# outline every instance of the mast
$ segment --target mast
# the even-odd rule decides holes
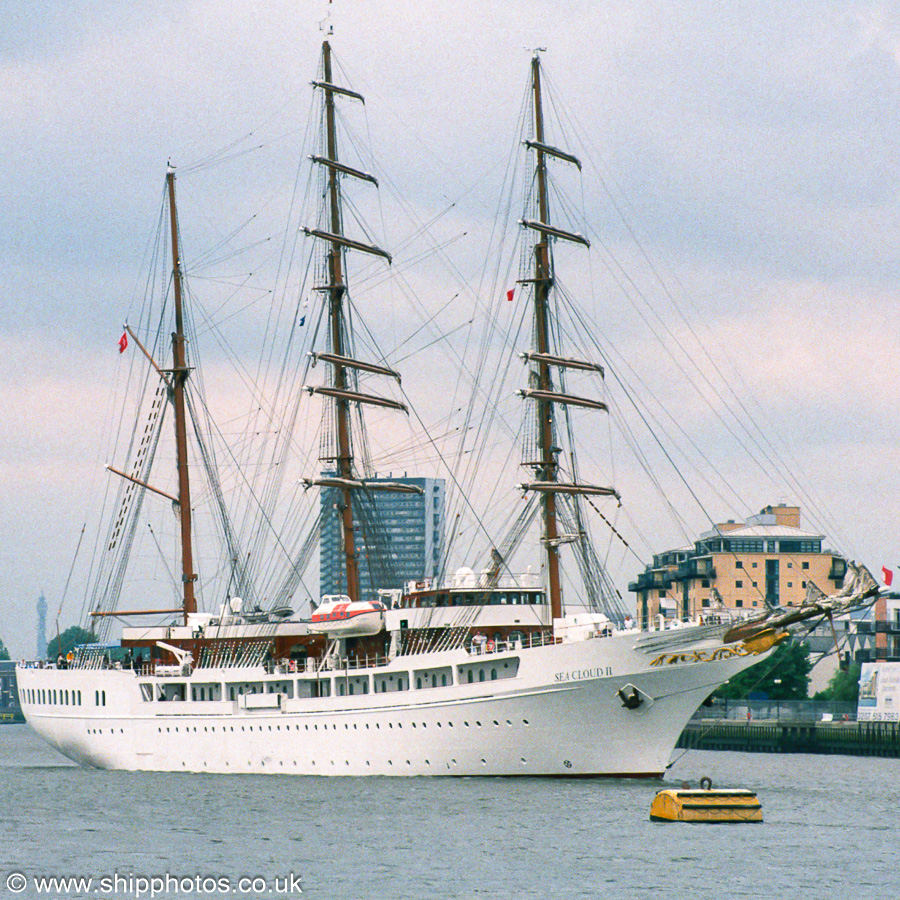
[[[383,365],[353,358],[345,320],[345,308],[349,300],[347,282],[343,267],[343,251],[361,252],[383,258],[390,264],[391,254],[377,246],[348,237],[343,230],[340,178],[347,177],[379,186],[374,176],[341,162],[338,157],[335,105],[335,95],[365,103],[364,96],[332,82],[332,60],[330,42],[323,43],[322,81],[314,81],[313,86],[324,92],[325,134],[324,155],[315,155],[310,158],[326,171],[325,213],[328,223],[327,230],[304,227],[305,233],[326,243],[326,284],[319,288],[327,296],[328,314],[328,352],[311,353],[313,364],[320,360],[332,366],[331,386],[306,386],[307,391],[327,397],[334,403],[336,442],[336,475],[315,479],[303,479],[306,486],[335,489],[338,493],[347,593],[353,603],[361,599],[360,570],[354,496],[355,491],[385,491],[399,493],[423,493],[419,487],[390,482],[367,480],[355,473],[351,432],[351,404],[371,405],[407,412],[405,403],[378,395],[360,392],[354,372],[362,372],[401,380],[399,373]]]
[[[171,394],[175,416],[176,450],[178,478],[178,495],[177,500],[181,529],[183,598],[182,609],[186,625],[189,614],[197,611],[194,584],[197,576],[193,571],[191,524],[191,505],[188,466],[187,435],[184,386],[190,371],[186,363],[182,294],[182,278],[175,193],[175,173],[170,169],[167,173],[167,181],[171,228],[175,314],[175,330],[172,335],[173,359]]]
[[[556,483],[558,468],[554,443],[554,403],[545,396],[553,391],[549,364],[545,359],[537,358],[538,386],[544,396],[537,399],[539,463],[537,475],[541,482]],[[552,282],[551,259],[548,234],[541,231],[541,238],[534,247],[534,289],[536,346],[538,355],[550,355],[549,334],[549,298]],[[544,535],[551,614],[552,619],[560,618],[562,613],[556,492],[548,489],[542,493]],[[548,226],[549,218],[539,56],[536,52],[532,60],[532,70],[537,187],[539,223]]]
[[[551,614],[554,619],[562,617],[562,596],[559,553],[560,544],[572,540],[574,536],[559,534],[558,495],[570,495],[575,509],[575,521],[579,521],[577,496],[619,496],[615,488],[573,481],[561,481],[559,458],[561,452],[556,424],[556,406],[573,406],[607,412],[607,404],[602,401],[561,391],[555,386],[551,373],[554,368],[571,369],[603,375],[603,366],[595,362],[562,356],[551,346],[550,297],[554,282],[551,241],[563,240],[589,247],[590,243],[583,235],[565,230],[550,224],[547,176],[547,158],[552,157],[582,168],[578,159],[568,152],[545,143],[539,56],[536,52],[532,60],[532,81],[534,116],[534,138],[523,143],[536,154],[535,177],[537,192],[537,220],[523,219],[519,224],[539,234],[533,252],[533,277],[524,280],[533,285],[535,328],[535,351],[522,356],[535,367],[533,373],[537,386],[519,391],[520,395],[535,402],[537,415],[537,460],[525,464],[534,468],[535,480],[520,486],[526,491],[538,492],[540,496]],[[575,477],[573,448],[572,473]]]
[[[327,256],[329,308],[329,320],[332,354],[339,359],[332,360],[334,389],[338,391],[348,391],[346,368],[340,358],[347,355],[343,330],[343,299],[346,288],[342,268],[342,244],[333,239]],[[351,487],[340,487],[342,533],[348,596],[353,603],[360,600],[359,573]],[[347,482],[352,480],[352,450],[350,440],[350,403],[345,397],[335,396],[338,477]],[[323,41],[323,65],[326,129],[326,162],[338,163],[331,53],[330,42]],[[342,237],[341,211],[338,179],[340,171],[336,165],[326,166],[327,173],[330,232],[334,237]]]

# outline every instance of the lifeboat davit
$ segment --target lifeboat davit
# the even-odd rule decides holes
[[[384,613],[386,608],[380,601],[364,601],[352,602],[348,596],[323,596],[323,601],[315,610],[309,622],[309,629],[314,632],[341,637],[357,637],[377,634],[385,628]]]

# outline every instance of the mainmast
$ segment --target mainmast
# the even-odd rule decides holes
[[[354,474],[351,428],[351,403],[362,403],[406,411],[405,404],[380,396],[360,393],[350,373],[359,371],[399,378],[399,374],[387,367],[354,359],[348,354],[352,351],[346,333],[344,309],[347,287],[343,269],[343,253],[345,249],[361,251],[391,260],[390,254],[378,247],[348,238],[343,234],[340,176],[348,176],[377,185],[377,181],[372,175],[340,162],[338,155],[335,115],[335,95],[364,102],[362,95],[334,83],[330,42],[323,41],[323,81],[312,83],[324,92],[325,136],[324,156],[313,156],[312,160],[326,169],[327,181],[326,195],[328,230],[304,229],[307,234],[326,241],[329,247],[326,259],[327,283],[322,287],[328,298],[329,352],[313,354],[315,360],[323,360],[332,366],[331,386],[307,387],[310,392],[329,396],[335,403],[336,460],[337,477],[306,481],[307,485],[335,488],[339,491],[342,538],[348,595],[353,603],[361,599],[357,537],[354,510],[354,492],[361,489],[403,492],[420,492],[419,488],[384,482],[366,482]]]
[[[333,363],[333,387],[339,391],[347,391],[346,368],[340,360],[346,353],[343,330],[343,298],[345,291],[342,268],[342,250],[339,241],[334,239],[327,257],[330,335],[332,354],[337,358]],[[346,485],[341,488],[341,518],[348,597],[355,602],[360,599],[359,573],[351,489]],[[350,442],[350,407],[347,398],[336,397],[337,464],[338,474],[341,479],[348,482],[352,479],[352,450]],[[332,67],[330,43],[326,40],[323,44],[323,72],[325,84],[326,159],[333,163],[338,163]],[[335,238],[342,235],[342,228],[338,168],[330,165],[327,169],[330,231]]]
[[[174,405],[178,480],[178,504],[181,532],[183,599],[182,608],[186,625],[188,616],[197,609],[194,587],[196,576],[193,571],[191,523],[191,507],[188,465],[187,435],[184,386],[190,371],[186,363],[185,337],[183,321],[182,278],[175,193],[175,173],[170,169],[167,174],[173,261],[173,278],[175,309],[175,330],[172,335],[173,363],[171,386],[171,398]]]
[[[535,351],[524,356],[535,365],[537,387],[521,391],[521,395],[536,402],[538,459],[529,465],[534,467],[536,480],[522,486],[525,490],[540,492],[542,502],[543,542],[545,547],[548,589],[552,619],[562,617],[562,596],[559,551],[561,542],[572,540],[573,536],[559,534],[557,499],[559,494],[617,496],[615,489],[580,483],[560,481],[559,448],[556,433],[555,410],[557,403],[605,411],[607,405],[601,401],[559,392],[551,374],[553,368],[565,368],[604,373],[600,364],[556,355],[551,345],[550,300],[554,279],[551,240],[562,239],[589,247],[589,241],[580,234],[568,232],[553,226],[550,221],[547,176],[547,157],[556,158],[580,167],[578,158],[545,142],[542,100],[540,59],[536,51],[532,61],[532,83],[534,118],[534,138],[524,142],[536,154],[535,177],[537,192],[537,220],[522,220],[522,225],[537,232],[539,237],[534,247],[533,272],[533,287],[535,326]]]

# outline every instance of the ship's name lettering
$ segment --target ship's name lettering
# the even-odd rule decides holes
[[[565,672],[559,672],[555,674],[555,682],[562,683],[572,681],[608,677],[613,675],[612,667],[602,667],[583,669],[577,669]]]

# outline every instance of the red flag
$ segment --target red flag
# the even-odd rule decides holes
[[[127,332],[124,332],[118,342],[119,350],[120,354],[124,352],[128,345],[128,341]]]
[[[891,586],[893,578],[893,570],[883,566],[882,569],[883,576],[883,580],[886,586]]]
[[[507,301],[512,301],[515,289],[515,288],[508,290],[506,295],[507,299]]]

